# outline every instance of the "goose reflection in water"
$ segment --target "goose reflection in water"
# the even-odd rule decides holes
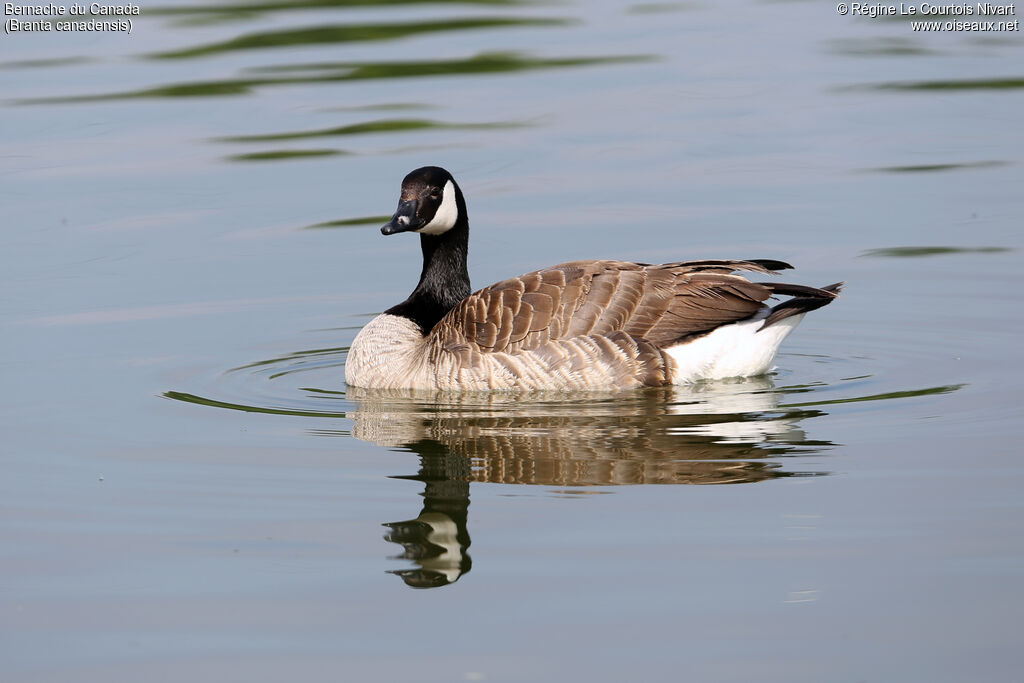
[[[423,509],[415,519],[385,524],[391,530],[384,538],[405,548],[398,558],[413,561],[415,568],[392,571],[412,587],[427,588],[451,584],[470,570],[468,516],[470,482],[571,487],[653,484],[734,484],[758,482],[779,477],[814,476],[822,473],[784,470],[773,458],[816,453],[832,443],[808,440],[798,423],[822,412],[779,407],[782,394],[768,378],[760,378],[646,390],[627,394],[426,394],[421,392],[349,388],[347,396],[356,406],[348,415],[355,422],[352,434],[362,440],[418,454],[421,463],[417,474],[399,477],[425,483]]]

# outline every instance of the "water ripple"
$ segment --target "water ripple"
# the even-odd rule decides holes
[[[847,372],[850,361],[817,355],[813,359],[824,364],[832,377],[799,384],[781,384],[781,376],[752,378],[613,393],[532,392],[525,394],[482,392],[459,393],[370,390],[339,386],[348,348],[341,346],[301,350],[247,363],[222,373],[209,392],[170,390],[163,394],[166,398],[207,407],[257,413],[318,418],[306,431],[317,436],[351,436],[390,449],[423,454],[439,452],[468,460],[466,481],[575,486],[630,484],[696,484],[747,483],[782,477],[823,475],[827,471],[784,464],[791,458],[826,453],[836,445],[826,437],[809,437],[806,430],[825,414],[821,407],[939,395],[955,391],[964,385],[955,384],[891,391],[870,391],[877,384],[870,373]],[[791,360],[806,362],[807,355],[791,354]]]
[[[170,84],[125,91],[82,95],[26,98],[14,100],[15,105],[65,104],[134,99],[233,96],[248,94],[258,87],[289,86],[300,84],[325,84],[364,80],[511,73],[535,70],[646,62],[654,58],[649,55],[586,56],[546,58],[511,52],[484,52],[468,58],[440,60],[425,60],[382,62],[349,62],[285,65],[248,69],[255,76]],[[257,75],[283,73],[290,74],[285,76]]]
[[[235,51],[371,41],[390,40],[437,32],[518,27],[564,26],[572,22],[564,19],[497,17],[475,17],[401,23],[350,24],[309,27],[245,34],[224,41],[183,49],[155,53],[148,56],[157,59],[174,59],[193,58]]]

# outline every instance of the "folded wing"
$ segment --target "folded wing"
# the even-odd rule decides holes
[[[471,294],[443,318],[430,333],[436,345],[451,351],[472,350],[482,353],[499,352],[516,353],[537,348],[550,341],[585,336],[607,336],[620,331],[635,339],[643,339],[661,348],[753,315],[773,293],[773,286],[750,282],[735,271],[768,273],[791,266],[779,261],[706,260],[653,265],[616,261],[573,261],[502,281]]]

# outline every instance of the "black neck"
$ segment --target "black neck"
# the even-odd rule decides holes
[[[469,229],[464,202],[461,193],[457,191],[458,219],[454,227],[439,235],[420,234],[423,257],[423,267],[417,287],[405,301],[389,309],[385,313],[405,317],[416,323],[425,336],[443,316],[471,293],[470,281],[467,268],[468,234]]]

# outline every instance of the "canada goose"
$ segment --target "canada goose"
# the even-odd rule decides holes
[[[793,267],[775,260],[702,260],[655,265],[607,260],[569,262],[502,281],[471,294],[467,268],[468,220],[464,195],[448,170],[428,166],[411,171],[403,180],[397,211],[381,233],[419,232],[424,262],[419,282],[409,298],[370,321],[353,340],[346,363],[346,382],[359,387],[446,390],[615,390],[762,374],[770,370],[779,345],[807,313],[833,301],[843,283],[816,288],[799,285],[751,282],[734,271],[768,273]],[[762,303],[777,293],[794,297],[771,308]]]

